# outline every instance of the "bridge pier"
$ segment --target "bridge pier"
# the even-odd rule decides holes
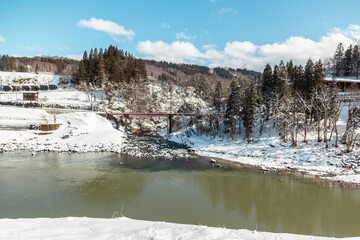
[[[125,133],[129,132],[128,131],[128,118],[129,116],[128,115],[124,115],[125,119]]]
[[[172,120],[173,116],[169,116],[168,119],[168,134],[171,134],[172,132]]]

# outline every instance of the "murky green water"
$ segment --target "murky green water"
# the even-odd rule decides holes
[[[360,192],[354,190],[313,186],[300,183],[290,177],[271,176],[252,173],[212,169],[209,164],[194,160],[182,161],[148,161],[136,159],[130,159],[110,154],[56,154],[44,153],[33,156],[27,153],[8,153],[0,155],[0,218],[82,216],[109,218],[121,210],[124,215],[131,218],[213,226],[224,226],[228,228],[239,228],[256,229],[260,231],[283,232],[341,237],[352,236],[360,236]],[[190,169],[209,168],[206,170],[192,170]]]

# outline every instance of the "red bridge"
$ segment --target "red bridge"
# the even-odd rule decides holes
[[[172,118],[174,117],[193,116],[199,116],[202,114],[190,113],[108,113],[108,115],[113,115],[111,116],[117,115],[124,116],[125,118],[125,131],[127,132],[128,125],[127,120],[127,118],[132,117],[167,117],[168,119],[168,133],[170,134],[172,131]]]

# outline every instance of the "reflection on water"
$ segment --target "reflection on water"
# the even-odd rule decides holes
[[[0,155],[0,218],[76,216],[103,217],[110,217],[117,211],[123,210],[125,216],[133,218],[215,226],[225,226],[229,228],[241,228],[256,229],[260,231],[285,232],[343,237],[360,235],[358,224],[360,220],[360,191],[313,186],[299,183],[290,177],[268,176],[260,174],[212,169],[208,163],[194,159],[160,160],[139,159],[110,154],[60,154],[42,153],[35,156],[25,153],[8,153]],[[210,168],[201,172],[198,168]]]
[[[84,204],[89,206],[96,205],[102,205],[107,207],[116,206],[118,199],[122,199],[125,204],[131,202],[131,200],[137,197],[143,191],[144,185],[145,175],[128,172],[130,173],[114,174],[109,174],[110,171],[87,180],[80,184],[76,190]]]
[[[202,191],[210,197],[213,209],[219,208],[222,204],[228,213],[236,212],[244,218],[244,224],[251,229],[256,229],[267,231],[286,232],[334,236],[353,236],[360,235],[360,230],[358,226],[360,219],[360,193],[356,191],[343,189],[331,188],[321,188],[317,186],[302,184],[288,177],[268,176],[263,176],[253,173],[234,173],[221,176],[216,175],[203,177],[194,177],[194,181],[200,186]],[[236,225],[230,225],[232,228]]]

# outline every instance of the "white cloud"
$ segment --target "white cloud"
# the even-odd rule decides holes
[[[69,50],[70,48],[66,46],[62,47],[57,46],[57,47],[54,48],[61,51],[65,50]]]
[[[282,42],[278,42],[270,44],[256,45],[248,41],[235,41],[226,43],[224,50],[218,50],[212,45],[205,45],[201,46],[202,52],[190,42],[181,42],[177,41],[172,43],[167,43],[160,41],[155,42],[147,41],[139,42],[137,46],[137,51],[143,54],[148,58],[175,62],[198,63],[213,67],[220,66],[238,68],[247,68],[262,71],[266,63],[274,64],[278,64],[280,60],[289,61],[291,58],[295,64],[305,64],[308,58],[312,58],[313,60],[324,59],[333,56],[335,50],[338,44],[342,42],[346,48],[360,37],[360,26],[356,25],[350,25],[345,29],[334,29],[316,41],[311,39],[298,36],[292,36]]]
[[[238,14],[238,11],[232,8],[222,8],[219,12],[220,16],[221,15],[229,13],[230,15],[230,13],[236,15]]]
[[[41,51],[39,52],[43,51],[43,49],[39,47],[35,46],[26,46],[25,49],[29,51]]]
[[[117,23],[107,20],[92,18],[89,20],[81,20],[78,22],[78,26],[105,32],[113,36],[124,36],[128,38],[130,40],[134,38],[135,32],[132,30],[126,30],[123,25],[118,25]]]
[[[66,57],[71,59],[78,60],[82,60],[83,56],[83,54],[76,55],[74,54],[70,54],[66,55]]]
[[[183,32],[179,32],[181,33],[176,33],[176,39],[181,39],[182,38],[188,40],[192,39],[190,38],[192,37],[187,35]]]
[[[0,42],[5,42],[6,41],[0,34]]]
[[[216,48],[217,46],[214,44],[205,44],[207,45],[202,45],[202,47],[200,47],[204,50],[207,50]]]
[[[360,41],[360,26],[358,25],[354,25],[350,24],[347,28],[343,30],[339,28],[335,28],[335,32],[342,34],[356,40],[356,41]]]
[[[191,60],[195,61],[201,57],[201,53],[192,43],[188,42],[184,42],[176,41],[170,44],[160,41],[152,42],[148,40],[139,42],[136,48],[138,52],[145,54],[149,58],[153,57],[158,60],[176,62],[184,62],[187,60]]]
[[[255,53],[257,49],[257,47],[252,43],[248,41],[241,42],[235,41],[233,42],[229,43],[226,43],[226,47],[224,48],[224,52],[229,56],[237,58],[239,58],[243,57],[248,54]]]
[[[163,29],[167,29],[165,28],[170,29],[171,28],[170,24],[163,22],[162,21],[161,26]]]

